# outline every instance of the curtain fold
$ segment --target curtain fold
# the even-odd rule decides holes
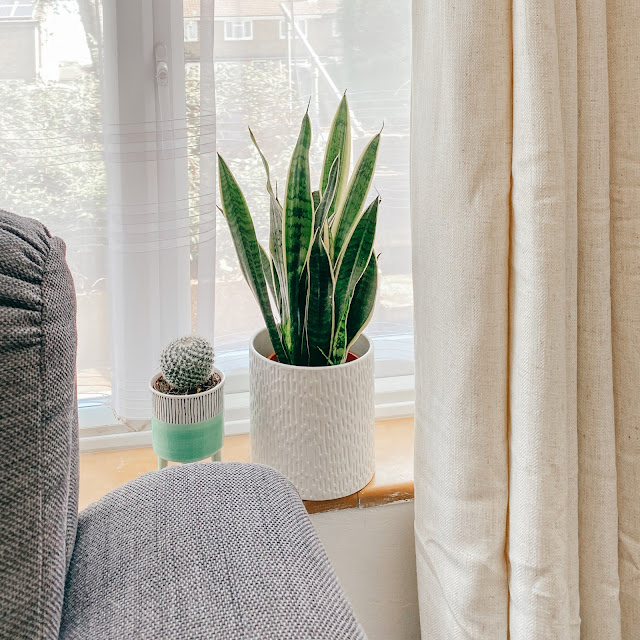
[[[610,167],[612,348],[617,480],[618,530],[618,550],[623,639],[634,638],[640,628],[640,396],[637,387],[640,376],[640,85],[640,4],[634,0],[608,0],[606,7],[610,104]]]
[[[159,365],[159,352],[169,340],[196,330],[213,340],[215,269],[215,117],[213,77],[213,0],[197,1],[202,40],[197,64],[185,65],[183,2],[179,0],[111,0],[104,7],[104,73],[103,94],[108,203],[110,307],[112,334],[112,407],[120,419],[134,428],[147,423],[150,415],[149,379]]]
[[[417,406],[416,423],[416,544],[423,638],[634,638],[640,626],[640,396],[633,388],[640,376],[640,8],[634,0],[519,0],[459,3],[419,0],[414,3],[412,134],[412,218],[416,323]]]
[[[415,526],[421,623],[425,638],[497,638],[506,636],[508,625],[508,590],[505,554],[508,491],[507,412],[509,204],[511,172],[511,144],[512,96],[510,0],[494,0],[479,2],[413,2],[413,36],[411,182],[416,364]]]

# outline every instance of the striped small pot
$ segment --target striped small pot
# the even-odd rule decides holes
[[[224,439],[224,375],[220,370],[215,369],[222,379],[217,386],[204,392],[191,395],[170,395],[156,391],[155,384],[162,374],[155,375],[149,384],[152,394],[152,446],[158,458],[159,469],[165,467],[168,461],[187,463],[205,459],[209,457],[219,461]]]

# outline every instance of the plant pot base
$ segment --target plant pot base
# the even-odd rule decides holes
[[[273,352],[266,330],[253,337],[250,352],[250,405],[251,461],[276,468],[294,484],[303,499],[316,501],[340,498],[353,494],[367,485],[375,472],[374,439],[375,408],[374,401],[374,370],[373,347],[365,335],[354,345],[355,360],[341,365],[322,367],[300,367],[282,364],[268,358]]]

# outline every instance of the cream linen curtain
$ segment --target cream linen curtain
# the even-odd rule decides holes
[[[423,638],[554,639],[634,640],[640,631],[640,1],[631,0],[413,0],[412,219],[416,331],[417,403],[416,428],[416,548]]]

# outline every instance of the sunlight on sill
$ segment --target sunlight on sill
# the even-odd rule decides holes
[[[305,502],[308,512],[315,513],[350,508],[361,508],[375,506],[413,499],[414,494],[413,477],[413,417],[376,422],[376,474],[370,483],[360,491],[349,496],[335,500]],[[148,472],[157,470],[157,459],[150,446],[133,449],[80,454],[79,508],[83,509],[112,490]],[[226,436],[222,454],[222,462],[249,462],[249,435]]]

